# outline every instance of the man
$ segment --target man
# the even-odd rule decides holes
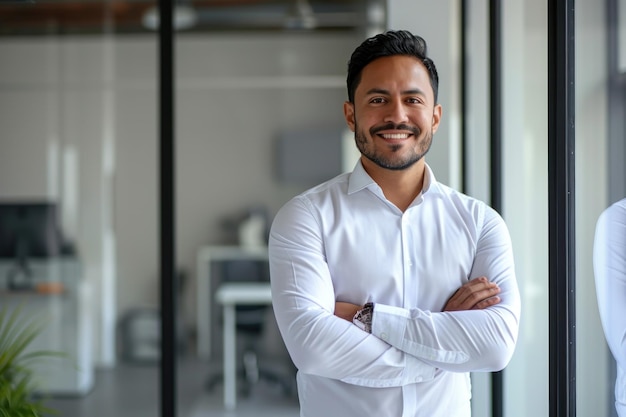
[[[502,369],[511,358],[517,338],[520,306],[509,233],[500,216],[486,205],[438,183],[424,159],[441,120],[442,108],[437,102],[438,77],[434,63],[427,56],[425,40],[406,31],[390,31],[366,40],[353,52],[347,69],[348,100],[344,105],[345,118],[362,155],[353,172],[339,176],[292,199],[275,215],[269,243],[273,306],[281,333],[296,368],[301,417],[361,417],[365,416],[406,417],[470,416],[470,371],[494,371]]]
[[[624,337],[626,330],[626,315],[624,310],[626,306],[626,199],[622,199],[608,207],[601,215],[597,221],[594,244],[593,260],[596,290],[601,321],[607,342],[617,364],[617,376],[615,386],[615,408],[619,417],[626,417],[626,341]]]

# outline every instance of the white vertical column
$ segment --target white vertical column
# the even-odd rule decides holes
[[[100,354],[100,362],[107,365],[115,365],[116,357],[116,320],[117,316],[116,305],[116,254],[114,220],[114,185],[115,163],[115,129],[116,125],[115,114],[115,68],[116,58],[114,53],[115,39],[112,34],[107,34],[104,39],[103,51],[104,57],[104,82],[102,102],[103,111],[102,148],[102,215],[101,219],[102,241],[102,257],[101,310],[100,336],[102,343]]]
[[[467,3],[466,30],[465,34],[467,46],[466,57],[466,98],[467,102],[466,107],[467,114],[459,116],[466,118],[466,149],[465,162],[467,193],[472,196],[486,202],[490,201],[490,159],[489,146],[490,142],[489,121],[490,114],[489,101],[489,0],[475,0]],[[471,374],[472,390],[472,414],[476,416],[488,416],[491,412],[491,373],[476,372]]]
[[[548,413],[548,331],[548,176],[547,167],[548,155],[547,60],[547,8],[545,0],[531,0],[527,2],[504,2],[502,6],[503,14],[503,130],[503,215],[509,227],[513,244],[518,280],[522,302],[522,314],[518,342],[514,356],[504,375],[504,394],[505,416],[542,416]]]
[[[617,10],[618,14],[617,23],[617,28],[618,32],[617,37],[618,58],[617,65],[619,70],[622,74],[626,74],[626,0],[617,0]]]

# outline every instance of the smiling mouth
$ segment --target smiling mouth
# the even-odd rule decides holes
[[[386,134],[377,134],[380,136],[385,139],[395,140],[399,140],[406,139],[413,134],[409,133],[388,133]]]
[[[419,135],[420,131],[416,126],[412,126],[404,123],[399,124],[391,123],[387,123],[387,124],[374,127],[370,129],[370,133],[372,136],[376,135],[381,138],[388,141],[403,141],[412,137],[416,137]]]

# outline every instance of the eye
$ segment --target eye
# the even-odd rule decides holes
[[[370,103],[375,104],[381,104],[386,102],[386,100],[382,97],[372,97],[374,98],[370,99]]]
[[[424,102],[420,99],[421,98],[416,97],[411,97],[406,99],[407,103],[412,104],[420,104]]]

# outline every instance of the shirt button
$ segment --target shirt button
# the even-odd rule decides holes
[[[382,334],[381,332],[381,336],[380,336],[382,340],[386,341],[388,338],[388,334],[383,332]]]

